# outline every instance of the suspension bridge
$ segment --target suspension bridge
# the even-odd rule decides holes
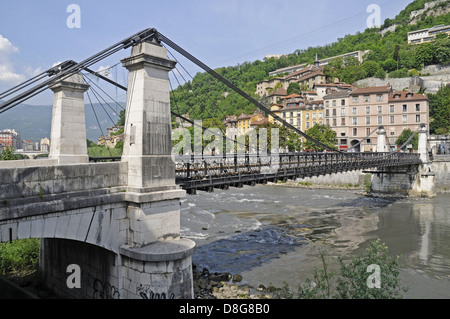
[[[178,298],[192,298],[192,270],[191,257],[195,249],[194,242],[180,237],[180,199],[188,193],[194,194],[199,190],[211,191],[215,188],[235,187],[357,170],[371,170],[374,176],[374,191],[424,195],[432,193],[433,175],[428,169],[427,130],[422,126],[415,132],[419,137],[419,154],[403,153],[398,151],[369,153],[344,152],[315,139],[290,124],[155,29],[151,28],[137,33],[80,62],[68,60],[1,94],[0,115],[48,89],[54,93],[51,132],[51,145],[48,159],[0,163],[0,237],[1,242],[25,238],[41,238],[41,269],[45,282],[60,295],[73,298],[148,298],[155,295]],[[311,141],[325,152],[294,153],[262,152],[222,153],[214,156],[198,154],[172,154],[172,136],[171,117],[177,116],[193,125],[199,125],[178,113],[175,107],[171,106],[169,73],[175,69],[178,61],[169,57],[166,45],[213,77],[238,93],[250,103],[305,139]],[[123,152],[120,157],[90,158],[87,154],[85,112],[85,92],[92,107],[92,100],[88,90],[100,101],[100,91],[111,99],[100,104],[103,110],[115,110],[111,103],[125,111],[124,140]],[[119,61],[128,72],[127,85],[122,85],[92,70],[91,67],[124,49],[131,49],[131,55]],[[114,101],[95,82],[87,78],[88,73],[126,92],[127,98],[125,105]],[[76,263],[83,269],[82,287],[76,291],[66,286],[66,266]],[[385,150],[385,130],[381,126],[378,130],[378,150]],[[212,130],[201,126],[203,132]],[[239,143],[232,139],[233,146]]]

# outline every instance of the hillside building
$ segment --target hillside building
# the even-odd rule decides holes
[[[408,44],[420,44],[430,42],[434,40],[438,34],[440,34],[444,33],[448,35],[450,35],[450,25],[444,26],[446,25],[438,25],[431,28],[424,29],[408,32]]]

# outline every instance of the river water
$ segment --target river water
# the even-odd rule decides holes
[[[182,236],[192,239],[198,244],[192,261],[199,267],[205,267],[211,271],[236,273],[243,276],[243,284],[248,284],[255,287],[259,284],[281,287],[285,281],[293,288],[312,276],[314,267],[321,267],[319,252],[325,251],[327,262],[331,269],[338,270],[337,255],[346,259],[362,254],[370,242],[378,238],[387,245],[392,256],[401,256],[401,268],[400,275],[401,285],[409,288],[404,298],[450,298],[450,194],[441,194],[432,199],[387,199],[366,197],[355,191],[294,188],[274,185],[259,185],[253,187],[235,188],[225,191],[217,190],[213,193],[200,192],[194,196],[189,196],[182,201],[181,220]]]

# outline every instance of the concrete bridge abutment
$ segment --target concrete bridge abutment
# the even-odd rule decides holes
[[[397,167],[385,167],[373,173],[370,193],[374,195],[393,196],[424,197],[432,197],[436,196],[435,183],[435,175],[431,170],[431,161],[429,157],[427,145],[428,137],[428,131],[425,125],[421,125],[419,132],[418,151],[422,164],[418,165],[408,165]],[[380,127],[378,133],[378,143],[377,147],[379,152],[385,152],[386,148],[386,133],[383,127]]]

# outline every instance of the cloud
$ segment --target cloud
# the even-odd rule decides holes
[[[12,44],[7,38],[4,38],[0,33],[0,58],[1,58],[3,54],[10,55],[8,54],[14,53],[18,53],[19,51],[19,49]]]
[[[16,72],[13,64],[11,60],[11,55],[19,52],[19,49],[12,44],[8,39],[4,37],[0,34],[0,84],[7,86],[12,86],[24,81],[25,80],[25,76]]]

